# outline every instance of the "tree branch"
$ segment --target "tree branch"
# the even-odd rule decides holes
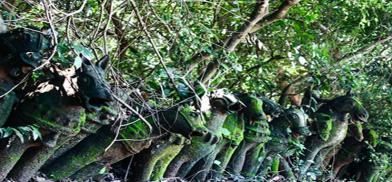
[[[174,79],[168,70],[164,62],[163,58],[157,48],[156,45],[147,29],[145,23],[144,23],[136,5],[137,4],[133,1],[135,0],[130,0],[130,3],[137,17],[137,19],[147,37],[148,40],[152,46],[154,51],[157,56],[159,61],[168,77],[178,95],[178,90],[176,87],[176,85]]]
[[[235,32],[228,40],[226,45],[225,46],[228,52],[233,52],[236,47],[247,35],[254,27],[259,21],[263,19],[263,18],[268,12],[269,0],[265,0],[257,3],[255,8],[248,21],[241,27],[239,31]]]
[[[268,12],[269,0],[262,0],[264,1],[257,2],[256,6],[249,19],[241,28],[225,41],[224,49],[225,49],[229,52],[233,52],[237,46],[250,32],[253,28]],[[215,75],[219,68],[219,61],[215,59],[214,61],[208,64],[206,70],[200,75],[199,79],[202,83],[206,83],[209,80]],[[203,56],[204,60],[210,58],[210,55],[206,56]],[[191,65],[192,69],[195,65],[193,64],[193,66]]]
[[[300,0],[284,0],[284,1],[279,7],[279,8],[266,16],[257,24],[254,26],[250,32],[251,33],[255,32],[268,25],[272,23],[285,17],[289,9],[300,2]]]
[[[385,43],[391,40],[392,40],[392,35],[389,35],[389,36],[382,38],[380,38],[369,45],[358,50],[353,53],[350,53],[345,55],[338,60],[338,62],[346,62],[350,61],[354,59],[360,58],[360,57],[369,53],[373,51],[377,46]]]
[[[292,87],[297,84],[303,81],[310,76],[312,75],[309,74],[307,74],[299,77],[289,84],[283,89],[278,102],[280,105],[284,107],[285,106],[287,97],[288,97],[292,90]]]

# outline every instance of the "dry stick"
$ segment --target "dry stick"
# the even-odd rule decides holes
[[[264,0],[259,3],[257,3],[255,8],[252,14],[250,19],[241,27],[239,31],[235,32],[229,39],[227,44],[225,46],[228,52],[232,52],[237,46],[247,35],[259,21],[263,19],[263,18],[268,12],[269,1],[268,0]]]
[[[258,2],[248,21],[245,22],[239,30],[239,31],[233,33],[231,37],[228,38],[225,42],[224,48],[229,52],[233,52],[237,46],[250,32],[257,23],[259,23],[268,12],[269,2],[269,0],[263,0],[265,1]],[[214,60],[214,61],[208,64],[206,69],[200,77],[199,80],[203,83],[205,83],[213,77],[219,69],[219,62],[218,60]]]
[[[131,158],[128,164],[126,173],[124,177],[124,181],[128,181],[128,177],[131,165],[133,160],[133,156],[131,156]]]
[[[347,62],[352,60],[355,59],[359,58],[364,55],[369,53],[373,50],[379,45],[383,44],[391,40],[392,40],[392,35],[390,35],[384,38],[380,38],[374,42],[373,42],[369,45],[365,47],[361,48],[358,50],[356,52],[344,55],[343,57],[338,60],[338,62]]]
[[[135,2],[133,1],[135,0],[129,0],[131,3],[131,5],[134,10],[137,17],[138,21],[142,27],[142,28],[154,50],[154,51],[158,58],[160,63],[161,64],[169,79],[172,84],[173,84],[174,88],[178,95],[180,95],[179,91],[177,90],[175,82],[168,70],[164,62],[163,58],[159,52],[156,46],[154,41],[152,39],[149,32],[148,31],[144,22],[143,21],[141,16],[139,12]]]
[[[274,11],[263,18],[259,23],[254,26],[250,32],[251,33],[255,32],[261,29],[267,25],[274,23],[276,21],[281,19],[285,17],[289,9],[294,6],[300,2],[300,0],[285,0],[279,7],[276,11]]]
[[[107,56],[108,53],[107,46],[107,31],[109,27],[112,17],[113,13],[113,4],[114,3],[110,2],[110,8],[108,12],[109,14],[108,20],[104,30],[103,38],[104,44],[104,52]]]
[[[55,6],[51,1],[52,0],[49,0],[50,6],[53,7],[54,10],[64,15],[62,18],[63,19],[69,17],[67,16],[72,16],[81,12],[84,8],[87,3],[87,0],[85,0],[83,1],[81,6],[79,7],[80,8],[72,12],[68,13],[62,11]]]
[[[119,102],[126,107],[132,112],[138,116],[149,128],[150,131],[149,132],[151,133],[153,128],[152,127],[150,123],[139,113],[129,105],[120,98],[114,94],[112,92],[112,96]],[[106,152],[117,140],[117,138],[119,134],[120,128],[122,126],[120,126],[116,133],[116,137],[115,138],[111,143],[105,150]]]

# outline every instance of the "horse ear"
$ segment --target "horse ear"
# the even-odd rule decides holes
[[[84,66],[91,65],[91,61],[82,54],[79,54],[80,59],[81,57],[82,63],[82,69]]]
[[[354,96],[354,94],[351,88],[346,92],[346,96]]]
[[[108,65],[109,61],[109,57],[110,56],[106,55],[104,56],[97,62],[97,66],[98,66],[103,69],[107,69],[106,68]]]

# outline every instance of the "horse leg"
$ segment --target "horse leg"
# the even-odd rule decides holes
[[[285,177],[290,181],[296,181],[296,178],[291,167],[285,158],[282,157],[280,160],[281,167],[284,169],[284,173],[283,171]]]
[[[117,143],[112,146],[99,160],[89,164],[89,165],[85,166],[70,176],[70,178],[79,181],[84,181],[88,179],[90,177],[94,177],[98,176],[100,172],[104,167],[109,166],[120,161],[133,155],[132,153],[131,153],[122,146],[122,144]]]
[[[226,141],[220,141],[215,147],[215,148],[212,153],[202,159],[194,166],[192,170],[192,174],[195,175],[194,179],[196,179],[198,181],[206,181],[207,175],[209,174],[210,170],[211,169],[215,159],[218,154],[226,144]]]
[[[8,141],[5,140],[0,143],[3,143],[2,146],[6,146],[0,150],[0,181],[3,181],[6,177],[7,175],[12,169],[22,156],[24,152],[34,144],[29,141],[27,141],[23,143],[18,139],[17,138],[13,138],[14,140],[7,146]]]
[[[136,165],[134,174],[133,178],[137,181],[147,181],[150,179],[156,165],[158,161],[162,160],[168,155],[174,156],[168,153],[178,153],[185,143],[189,141],[182,136],[178,134],[170,134],[169,137],[164,138],[159,141],[151,147],[146,151],[142,152],[135,160]],[[166,166],[168,165],[166,161]]]
[[[45,146],[43,145],[38,148],[31,149],[33,150],[28,152],[27,152],[22,156],[22,160],[19,161],[11,171],[9,176],[14,180],[23,182],[24,181],[29,181],[38,171],[42,166],[53,154],[56,150],[58,148],[64,143],[70,139],[70,137],[68,136],[62,135],[56,139],[56,143],[55,146]]]
[[[86,138],[70,150],[50,164],[43,168],[42,167],[42,172],[52,179],[57,180],[63,179],[70,176],[79,170],[88,165],[100,159],[106,149],[114,139],[114,136],[110,130],[110,127],[102,127],[97,133]],[[120,145],[122,144],[114,143]]]
[[[265,155],[262,161],[260,166],[257,171],[257,175],[263,177],[267,174],[272,165],[274,156],[278,154],[277,153],[271,152],[267,152],[269,151],[265,152]]]
[[[178,155],[174,157],[174,158],[168,166],[166,171],[165,172],[164,176],[165,178],[176,177],[180,169],[183,164],[189,161],[192,156],[188,156],[186,151],[185,155],[183,152],[185,148],[178,154]],[[185,147],[189,147],[191,145],[189,145]]]
[[[316,147],[308,149],[311,150],[305,154],[304,164],[300,166],[300,178],[304,177],[304,174],[305,176],[310,166],[314,163],[313,161],[317,155],[318,153],[321,149],[321,148]]]
[[[222,149],[217,155],[216,159],[215,160],[220,162],[220,164],[217,164],[213,163],[212,168],[211,175],[207,178],[213,179],[217,179],[221,178],[231,159],[235,151],[238,147],[237,145],[232,145],[228,140],[225,145]]]
[[[181,150],[184,146],[185,145],[174,145],[174,144],[169,146],[163,151],[162,152],[162,156],[157,162],[155,165],[151,175],[150,180],[156,181],[162,179],[164,175],[166,170],[171,162]]]
[[[242,172],[243,175],[248,177],[255,176],[257,171],[257,167],[259,166],[260,160],[260,153],[263,151],[264,143],[260,144],[259,144],[255,147],[251,149],[250,149],[249,153],[246,157],[244,165]]]
[[[246,155],[249,149],[253,148],[256,144],[257,143],[248,143],[244,140],[243,140],[240,145],[238,149],[235,152],[232,159],[230,161],[228,169],[230,170],[228,171],[232,173],[235,175],[240,175],[241,172],[245,161]]]

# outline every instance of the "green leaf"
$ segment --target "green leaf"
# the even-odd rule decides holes
[[[2,130],[1,134],[1,138],[6,138],[10,136],[11,134],[12,136],[13,130],[11,128],[7,127],[8,128],[1,128],[1,132]]]
[[[81,54],[87,58],[91,60],[92,58],[93,60],[94,56],[91,50],[83,46],[80,43],[76,43],[72,45],[72,47],[74,50],[78,55]]]
[[[231,132],[227,129],[225,128],[221,128],[221,130],[222,134],[226,136],[230,135]]]
[[[107,173],[107,168],[106,167],[102,167],[104,168],[100,169],[99,174],[103,174]]]
[[[74,65],[76,69],[79,69],[82,65],[82,60],[80,56],[77,56],[74,60],[73,66]]]
[[[221,162],[217,160],[216,161],[215,159],[213,163],[219,166],[221,165]]]

